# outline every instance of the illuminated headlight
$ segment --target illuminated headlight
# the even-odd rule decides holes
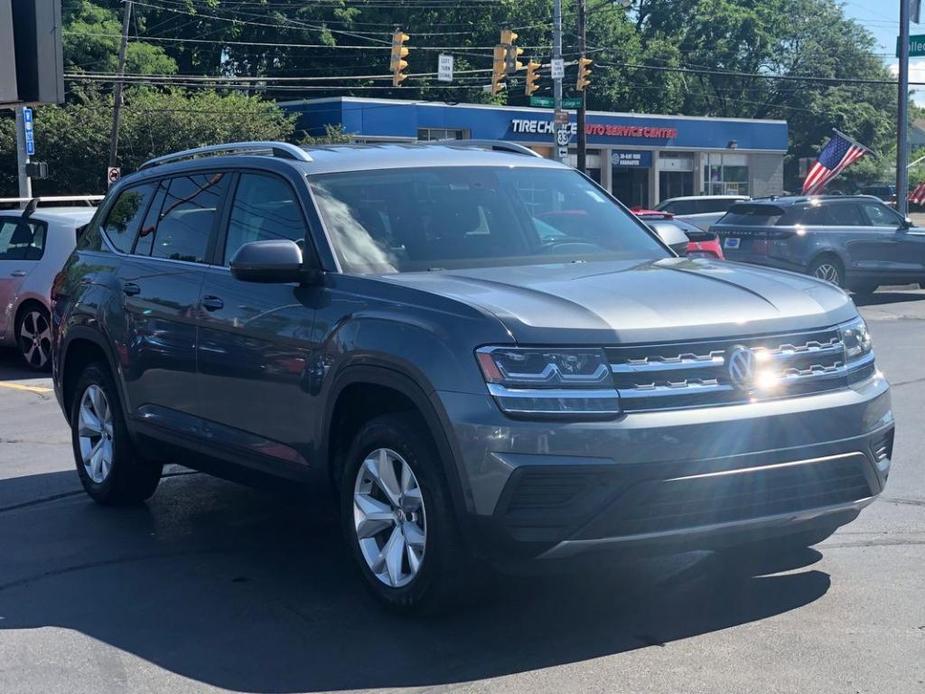
[[[477,350],[476,357],[489,390],[502,410],[512,415],[531,416],[611,417],[620,414],[619,397],[612,380],[610,366],[603,351],[598,349],[484,347]]]
[[[872,343],[866,323],[862,318],[859,317],[848,323],[844,324],[839,328],[845,349],[847,361],[849,363],[862,359],[871,353],[872,349]]]

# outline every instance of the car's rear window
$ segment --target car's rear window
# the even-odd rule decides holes
[[[740,203],[733,206],[720,220],[718,224],[733,226],[774,226],[784,214],[784,210],[779,206],[763,204]]]

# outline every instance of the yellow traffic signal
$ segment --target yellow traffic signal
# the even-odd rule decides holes
[[[583,91],[590,83],[590,65],[594,62],[590,59],[582,56],[578,61],[578,73],[576,83],[576,89],[579,91]]]
[[[505,48],[505,69],[508,76],[512,75],[523,68],[524,64],[517,59],[524,53],[523,49],[515,46],[514,43],[518,38],[518,34],[510,30],[506,29],[501,31],[500,44]]]
[[[403,59],[409,55],[409,49],[403,44],[411,38],[400,30],[396,30],[392,36],[392,41],[390,65],[390,69],[393,75],[392,82],[393,86],[400,86],[401,82],[408,77],[402,72],[409,64]]]
[[[531,59],[526,66],[526,72],[524,92],[526,96],[530,96],[539,89],[539,85],[537,83],[539,78],[538,71],[541,64]]]
[[[507,50],[505,46],[501,45],[494,46],[493,55],[492,79],[491,94],[496,96],[504,86],[504,81],[506,74],[506,58]]]

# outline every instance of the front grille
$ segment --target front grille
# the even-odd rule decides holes
[[[627,412],[739,403],[776,397],[788,397],[842,388],[857,379],[859,368],[846,366],[845,348],[837,328],[806,333],[687,343],[611,347],[606,349],[623,410]],[[742,388],[733,383],[727,363],[729,351],[738,346],[752,349],[757,359],[757,369],[767,381],[766,388]],[[873,355],[860,368],[873,372]]]
[[[601,521],[585,531],[594,536],[628,535],[666,531],[739,521],[818,508],[857,501],[870,497],[873,493],[864,472],[865,458],[861,454],[806,463],[774,466],[727,474],[685,477],[644,484],[630,490]]]

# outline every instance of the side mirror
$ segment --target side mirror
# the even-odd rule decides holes
[[[682,229],[672,224],[654,224],[652,227],[663,243],[670,247],[676,253],[681,256],[686,256],[689,240],[687,236]]]
[[[303,283],[321,274],[316,270],[304,268],[302,250],[293,240],[275,240],[252,241],[241,246],[230,261],[230,271],[235,278],[242,281],[261,283]]]

